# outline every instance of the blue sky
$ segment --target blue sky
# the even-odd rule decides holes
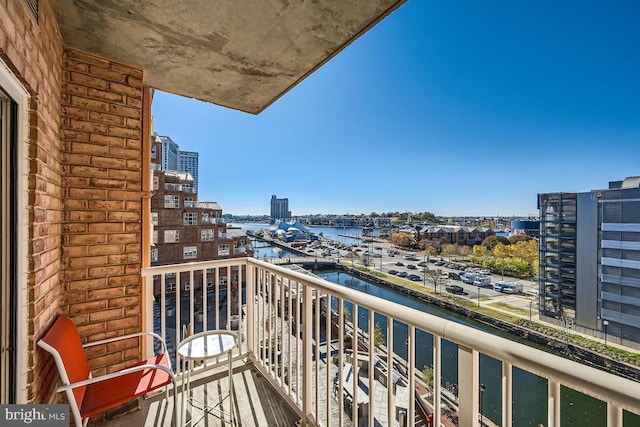
[[[259,115],[252,115],[156,91],[152,109],[157,133],[170,136],[184,150],[200,152],[199,200],[220,202],[225,214],[268,214],[271,194],[288,198],[293,215],[317,213],[352,214],[395,211],[430,212],[443,216],[470,215],[537,215],[536,194],[544,192],[579,192],[608,187],[608,182],[640,174],[640,2],[636,0],[551,2],[411,0]]]

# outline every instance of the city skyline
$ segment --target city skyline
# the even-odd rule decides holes
[[[536,216],[536,194],[550,192],[578,192],[607,187],[609,182],[640,174],[640,83],[640,61],[636,51],[640,41],[640,4],[631,1],[609,4],[574,2],[527,5],[505,2],[478,4],[412,1],[407,3],[257,116],[159,92],[154,97],[155,132],[171,137],[186,150],[200,152],[200,195],[202,200],[216,200],[230,214],[268,214],[270,194],[286,194],[293,215],[362,213],[395,211],[432,212],[439,216]]]

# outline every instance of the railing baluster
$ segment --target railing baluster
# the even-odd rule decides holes
[[[313,342],[312,335],[312,322],[304,321],[303,342],[303,359],[306,363],[303,364],[303,385],[304,389],[302,409],[303,409],[303,422],[311,425],[312,415],[312,364],[310,363],[312,359],[312,346]],[[304,319],[313,319],[312,308],[312,294],[310,285],[302,289],[304,317]]]
[[[460,425],[477,427],[479,424],[479,355],[478,351],[458,345],[458,394],[459,400],[458,404],[459,420]]]
[[[338,396],[339,406],[338,410],[339,414],[339,426],[344,426],[344,410],[343,412],[344,404],[344,377],[343,373],[344,359],[344,328],[345,324],[344,313],[344,299],[338,296],[338,323],[339,327],[338,332],[339,343],[338,344],[339,348],[338,359],[338,369],[339,379]]]
[[[408,356],[407,354],[408,362],[408,403],[407,426],[415,425],[415,394],[416,396],[415,377],[416,374],[415,369],[415,353],[416,341],[415,327],[410,325],[408,326],[408,344],[407,348]]]
[[[324,298],[325,322],[325,331],[326,353],[326,389],[327,393],[326,406],[326,426],[331,427],[331,412],[333,391],[333,387],[331,371],[331,367],[333,366],[332,353],[331,349],[332,347],[332,312],[331,305],[332,295],[328,292]]]
[[[369,319],[368,323],[369,337],[369,356],[368,371],[369,383],[368,387],[369,391],[368,396],[369,403],[368,404],[369,408],[368,413],[368,427],[374,427],[374,399],[373,399],[375,390],[374,385],[374,364],[375,342],[375,331],[374,318],[375,314],[373,310],[369,310]]]
[[[194,311],[194,287],[195,287],[193,270],[190,270],[188,275],[189,279],[189,311],[190,309],[189,316],[189,334],[192,335],[194,334],[194,324],[195,320]]]
[[[240,326],[245,328],[246,334],[246,343],[247,347],[246,350],[249,356],[256,356],[255,347],[255,335],[254,335],[256,319],[255,318],[256,297],[255,293],[256,279],[256,267],[250,264],[245,268],[247,269],[246,292],[246,301],[247,305],[246,316],[246,322],[242,323],[242,316]]]
[[[394,353],[393,346],[393,328],[394,320],[390,315],[387,318],[387,406],[387,414],[390,424],[395,418],[393,387],[394,358],[393,357]]]
[[[560,427],[560,390],[561,390],[559,382],[548,378],[548,427]]]
[[[513,390],[512,377],[512,364],[506,362],[502,362],[502,425],[507,426],[512,426],[512,394]]]
[[[357,364],[359,352],[359,326],[358,322],[359,308],[357,303],[353,303],[352,324],[353,337],[352,342],[352,371],[353,385],[351,393],[352,397],[352,419],[355,425],[358,425],[358,411],[357,413],[358,391],[359,368]]]
[[[607,427],[623,427],[623,411],[621,407],[616,405],[611,402],[607,402]]]
[[[287,358],[288,380],[287,392],[290,397],[292,395],[293,379],[293,368],[292,363],[293,357],[294,319],[292,308],[292,303],[294,291],[294,286],[297,286],[295,282],[289,279],[289,286],[287,296],[287,319],[288,331],[289,331],[287,339]]]
[[[315,345],[315,352],[314,356],[315,362],[315,401],[315,419],[319,421],[320,407],[320,394],[319,390],[320,378],[320,295],[319,290],[313,289],[312,297],[314,313],[315,333],[315,337],[314,341]],[[307,287],[307,291],[312,288]],[[315,294],[315,299],[313,299],[313,294]]]
[[[442,346],[441,337],[438,335],[433,335],[433,405],[434,409],[433,416],[433,425],[440,426],[442,421],[442,381],[441,374],[442,360],[441,356]]]

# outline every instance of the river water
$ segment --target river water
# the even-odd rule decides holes
[[[513,372],[513,427],[544,426],[546,422],[547,410],[547,380],[514,367]],[[374,284],[352,276],[344,272],[332,271],[322,271],[315,274],[328,281],[373,295],[393,302],[511,339],[513,338],[482,324],[380,285]],[[561,419],[563,427],[600,427],[606,425],[606,404],[562,386],[561,395]],[[483,414],[499,425],[501,420],[501,362],[481,354],[480,361],[480,383],[486,386],[483,398]],[[457,384],[457,345],[443,339],[442,344],[442,382],[444,386]],[[433,340],[430,334],[416,330],[416,368],[420,370],[425,366],[432,366]],[[395,353],[407,360],[407,350],[406,343],[409,328],[404,324],[395,320],[393,349]],[[311,227],[314,233],[322,232],[325,237],[347,243],[357,243],[357,240],[338,236],[338,234],[361,234],[361,230],[356,228]],[[259,258],[289,257],[294,255],[258,241],[255,256]],[[360,307],[356,317],[362,330],[368,331],[368,309]],[[624,412],[624,426],[640,427],[640,416]],[[374,323],[379,325],[386,339],[387,318],[376,313]],[[268,227],[268,224],[239,224],[243,229],[255,231]],[[346,303],[346,308],[353,313],[352,304]]]

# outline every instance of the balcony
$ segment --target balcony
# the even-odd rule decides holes
[[[635,382],[441,318],[337,285],[303,273],[283,268],[251,258],[236,259],[147,268],[143,271],[149,291],[146,323],[166,338],[171,352],[186,334],[215,329],[235,329],[242,338],[242,346],[233,354],[237,400],[248,405],[237,410],[238,416],[247,417],[247,425],[257,425],[264,402],[250,396],[254,386],[247,373],[252,370],[258,371],[262,386],[275,390],[283,412],[306,421],[306,425],[355,425],[398,425],[406,412],[406,425],[426,425],[426,412],[432,412],[435,425],[479,426],[479,392],[480,353],[498,360],[502,366],[501,425],[512,425],[514,367],[535,374],[547,381],[548,425],[560,426],[561,388],[567,387],[604,402],[608,426],[623,426],[623,412],[640,413],[640,389]],[[430,390],[422,382],[420,368],[415,366],[417,336],[432,336],[434,389]],[[458,385],[455,397],[442,384],[443,344],[446,340],[457,344]],[[165,282],[168,273],[188,277],[193,285],[186,291],[176,290],[168,293]],[[201,388],[220,380],[214,366],[199,367]],[[205,277],[204,270],[233,279],[228,283],[216,280],[207,288],[206,284],[194,282],[194,277]],[[393,336],[401,323],[407,325],[406,346],[393,345]],[[376,323],[384,324],[386,338],[383,343],[376,342]],[[152,420],[159,415],[151,410],[131,415]],[[152,287],[154,276],[161,284],[154,302]]]
[[[184,201],[184,208],[195,208],[200,209],[215,210],[219,210],[220,208],[219,204],[215,202],[210,202],[190,201]],[[221,220],[221,218],[213,218],[216,219]]]

